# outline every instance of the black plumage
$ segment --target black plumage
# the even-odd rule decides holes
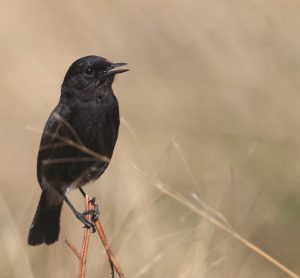
[[[63,201],[66,197],[67,190],[79,188],[100,177],[107,167],[112,156],[115,144],[118,138],[119,120],[119,111],[117,99],[112,90],[112,84],[116,74],[127,71],[126,69],[114,69],[126,64],[122,63],[112,63],[102,57],[94,56],[88,56],[76,60],[70,67],[65,76],[61,89],[61,96],[59,102],[50,115],[44,128],[37,160],[37,176],[42,192],[38,207],[29,232],[28,243],[34,245],[43,243],[50,244],[56,241],[59,235],[59,220]]]

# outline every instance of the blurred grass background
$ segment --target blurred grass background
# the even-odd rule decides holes
[[[77,277],[78,261],[64,243],[65,237],[80,247],[82,235],[81,225],[65,206],[62,213],[60,241],[52,246],[30,247],[26,245],[27,234],[40,194],[35,172],[37,151],[41,133],[32,129],[42,130],[47,117],[58,101],[61,82],[68,67],[77,58],[91,54],[101,55],[115,62],[128,62],[131,71],[117,78],[113,88],[119,100],[122,119],[120,135],[111,165],[101,179],[85,189],[96,197],[101,207],[101,219],[114,251],[127,277],[287,277],[282,272],[177,202],[166,196],[138,174],[137,167],[152,179],[162,181],[198,206],[200,199],[221,213],[239,233],[296,272],[300,274],[300,201],[300,95],[300,41],[299,37],[300,5],[297,1],[246,1],[178,1],[87,1],[71,0],[61,1],[13,0],[2,4],[0,20],[1,51],[0,86],[1,91],[0,114],[1,141],[0,242],[1,252],[0,277]],[[93,236],[88,254],[87,277],[110,277],[106,256],[97,236]],[[83,210],[84,202],[78,192],[71,192],[70,197],[79,210]]]

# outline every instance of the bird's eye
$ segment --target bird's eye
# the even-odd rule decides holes
[[[84,70],[84,75],[88,77],[92,77],[93,76],[95,72],[93,68],[88,68]]]

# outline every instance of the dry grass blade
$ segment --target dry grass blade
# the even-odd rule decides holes
[[[54,113],[53,116],[57,118],[60,122],[66,126],[75,138],[77,142],[78,143],[82,145],[83,145],[83,143],[77,133],[71,125],[62,117],[58,113]]]
[[[108,157],[101,155],[93,151],[81,144],[79,144],[74,141],[67,138],[54,133],[47,132],[47,133],[49,136],[53,136],[59,140],[63,142],[80,150],[85,153],[95,157],[95,158],[105,162],[109,162],[110,160]]]
[[[111,160],[107,157],[103,155],[97,153],[86,147],[82,144],[69,139],[56,133],[46,132],[46,134],[61,141],[59,144],[57,143],[54,144],[53,147],[63,146],[64,144],[67,145],[71,146],[85,153],[90,155],[96,159],[102,161],[109,163],[110,161]],[[41,130],[28,126],[27,125],[27,129],[33,131],[37,132],[42,133]],[[51,145],[46,145],[45,148],[50,148],[53,146]]]
[[[53,164],[64,163],[68,163],[85,162],[95,162],[99,161],[98,159],[91,157],[82,157],[74,158],[70,157],[72,158],[68,158],[50,159],[44,160],[41,162],[45,165]]]
[[[244,238],[235,231],[224,224],[214,217],[210,215],[202,209],[197,207],[179,193],[172,190],[171,187],[163,183],[158,180],[152,180],[146,176],[143,172],[138,169],[136,169],[141,177],[156,188],[161,192],[180,203],[198,215],[202,217],[218,228],[232,237],[241,243],[253,252],[266,260],[274,266],[281,270],[286,274],[294,278],[300,278],[300,276],[288,268],[280,262],[255,245]]]

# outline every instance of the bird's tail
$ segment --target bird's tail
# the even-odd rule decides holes
[[[60,217],[63,201],[63,199],[53,190],[43,189],[38,206],[29,232],[28,241],[28,245],[38,245],[44,243],[51,244],[58,240],[60,228]]]

